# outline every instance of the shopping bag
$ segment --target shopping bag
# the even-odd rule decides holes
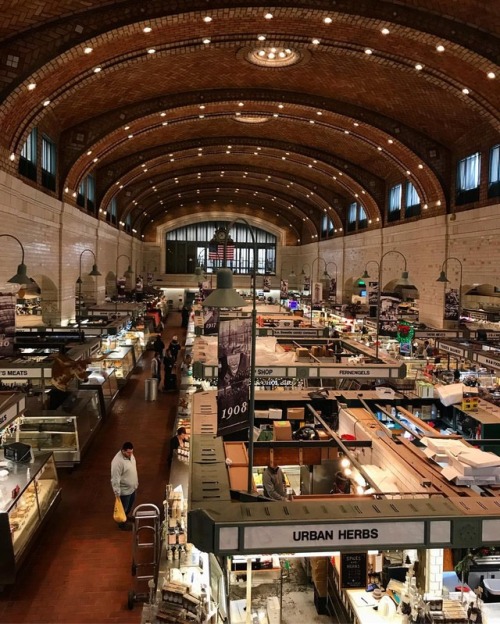
[[[114,507],[113,517],[114,521],[121,524],[126,522],[127,518],[120,498],[116,496]]]

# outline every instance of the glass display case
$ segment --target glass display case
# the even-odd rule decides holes
[[[98,429],[102,421],[104,410],[100,388],[84,387],[77,391],[72,393],[57,410],[44,410],[41,404],[37,402],[30,402],[29,407],[19,422],[18,430],[14,435],[16,440],[29,444],[35,449],[53,451],[57,465],[71,467],[80,462],[84,453]]]
[[[102,399],[104,404],[104,412],[108,411],[119,390],[118,381],[116,376],[116,372],[114,368],[105,368],[98,364],[92,364],[87,370],[91,371],[88,381],[80,384],[80,388],[91,388],[98,389],[102,395]]]
[[[76,416],[36,417],[23,416],[16,431],[4,436],[5,443],[19,442],[30,445],[33,450],[44,452],[53,451],[57,464],[73,464],[80,460],[80,452]]]
[[[121,347],[117,346],[111,352],[107,353],[105,358],[102,362],[103,367],[106,369],[115,369],[115,374],[120,386],[125,384],[134,367],[134,356],[132,347],[128,346]]]
[[[36,455],[31,463],[19,463],[0,458],[0,553],[0,586],[14,583],[16,572],[33,542],[36,535],[60,498],[60,491],[54,458],[52,452]]]

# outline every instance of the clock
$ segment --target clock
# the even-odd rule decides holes
[[[216,231],[215,236],[216,241],[222,244],[226,241],[226,231],[222,228],[221,228]]]

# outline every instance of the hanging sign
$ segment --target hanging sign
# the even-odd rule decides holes
[[[317,282],[313,282],[312,297],[312,304],[316,305],[321,303],[322,299],[322,287],[321,283]]]
[[[378,281],[372,280],[368,281],[367,290],[368,303],[370,310],[370,316],[376,316],[376,311],[378,295],[379,283]]]
[[[7,284],[0,293],[0,355],[12,355],[14,351],[15,323],[16,319],[15,310],[17,296],[15,291],[19,290],[19,285]]]
[[[310,286],[311,280],[310,276],[304,276],[303,279],[303,291],[305,292],[309,292],[310,290]]]
[[[264,276],[263,279],[263,287],[262,285],[263,292],[270,292],[271,288],[271,278],[268,276]]]
[[[385,335],[392,334],[396,334],[398,322],[398,306],[400,302],[398,298],[391,296],[382,296],[380,299],[379,324],[379,333]]]
[[[219,319],[219,308],[204,308],[203,313],[204,335],[214,335],[218,333]]]
[[[363,552],[361,553],[343,553],[341,556],[341,587],[350,589],[355,588],[365,588],[367,585],[367,552]]]
[[[457,321],[459,312],[459,294],[457,289],[451,289],[445,292],[444,320],[448,320]]]
[[[328,297],[329,301],[337,302],[336,301],[337,281],[335,277],[331,277],[330,280],[329,290]]]
[[[244,527],[244,548],[249,550],[275,548],[277,552],[285,548],[287,553],[307,549],[313,551],[317,548],[350,546],[361,547],[359,546],[374,547],[381,545],[397,545],[410,543],[416,545],[425,543],[425,521],[399,521],[397,522],[374,522],[343,524],[330,524],[326,523],[310,525],[279,525],[267,524]]]
[[[280,283],[280,298],[281,300],[288,299],[288,281],[286,280],[281,280]]]
[[[250,354],[252,338],[252,319],[245,318],[235,318],[219,321],[218,354],[217,435],[221,436],[247,428],[249,424],[249,400]]]

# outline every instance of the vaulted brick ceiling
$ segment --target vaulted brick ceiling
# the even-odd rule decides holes
[[[272,7],[261,2],[185,0],[169,1],[30,0],[0,3],[0,102],[1,166],[15,173],[20,149],[35,124],[59,141],[58,195],[71,202],[81,180],[89,173],[96,174],[98,206],[104,211],[114,196],[122,221],[130,214],[135,231],[152,241],[156,227],[187,215],[217,213],[256,215],[283,229],[289,244],[317,239],[322,215],[329,213],[340,236],[347,204],[362,201],[373,229],[383,225],[387,185],[406,178],[414,182],[429,216],[449,209],[453,158],[468,137],[480,134],[494,136],[499,130],[500,73],[498,65],[500,1],[452,0],[336,0],[273,1]],[[287,67],[260,67],[247,60],[249,51],[273,47],[296,51],[300,61]]]

